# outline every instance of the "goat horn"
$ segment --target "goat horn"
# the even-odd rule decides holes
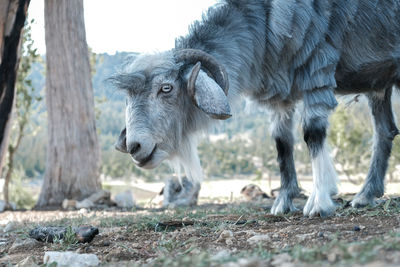
[[[184,49],[180,50],[175,50],[175,60],[178,62],[182,62],[185,64],[196,64],[197,62],[201,62],[201,65],[210,72],[216,82],[223,90],[226,96],[228,93],[229,85],[228,76],[224,67],[218,63],[218,61],[211,55],[203,51],[195,49]],[[194,91],[194,88],[190,88]],[[197,79],[197,74],[196,77]]]

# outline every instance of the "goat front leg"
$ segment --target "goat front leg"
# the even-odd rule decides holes
[[[384,193],[384,179],[388,164],[388,160],[390,156],[392,147],[392,142],[394,138],[399,132],[396,126],[391,104],[391,96],[392,90],[391,88],[379,93],[371,93],[366,95],[368,99],[372,115],[374,127],[374,137],[373,154],[368,174],[364,185],[362,189],[354,198],[351,205],[356,208],[368,205],[375,206],[375,198],[381,197]]]
[[[190,181],[188,178],[184,177],[180,181],[173,178],[166,181],[163,191],[164,198],[163,203],[163,207],[169,207],[173,208],[179,206],[192,206],[197,205],[198,197],[200,190],[201,186],[200,182],[194,181]]]
[[[305,113],[303,126],[304,134],[304,138],[309,150],[312,163],[313,181],[313,190],[303,210],[304,216],[318,216],[325,217],[333,214],[336,208],[336,206],[331,197],[333,195],[337,194],[337,175],[325,141],[328,122],[329,109],[320,105],[314,108],[305,107]]]
[[[284,112],[276,111],[273,115],[272,135],[275,140],[278,155],[277,159],[280,167],[281,187],[279,194],[274,203],[271,209],[271,213],[275,215],[288,213],[290,212],[297,211],[297,209],[293,204],[293,198],[299,194],[299,188],[298,186],[293,155],[293,146],[294,140],[292,131],[293,125],[294,108],[289,110]]]

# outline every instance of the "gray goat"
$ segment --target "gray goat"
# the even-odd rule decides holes
[[[116,146],[117,150],[131,154],[136,165],[145,168],[154,168],[164,160],[169,160],[183,167],[189,179],[200,185],[202,174],[196,146],[198,133],[203,132],[217,120],[230,118],[230,105],[238,95],[246,95],[273,112],[273,136],[276,142],[281,178],[281,190],[271,210],[272,214],[285,213],[296,210],[291,200],[299,193],[293,157],[293,116],[297,102],[303,101],[302,122],[305,141],[310,151],[314,183],[313,190],[303,210],[305,216],[330,215],[336,210],[331,196],[337,193],[337,176],[325,142],[329,114],[338,105],[334,94],[364,94],[369,102],[375,131],[372,160],[365,184],[352,201],[354,208],[374,203],[376,198],[384,194],[384,178],[392,146],[392,140],[398,133],[391,107],[392,88],[400,85],[400,0],[394,0],[226,0],[209,9],[200,22],[196,22],[190,27],[188,36],[177,38],[174,49],[165,52],[140,56],[127,64],[124,70],[110,78],[116,86],[126,91],[127,98],[125,127]],[[194,204],[190,196],[197,195],[200,186],[192,186],[193,193],[181,192],[181,197],[175,197],[176,204]]]

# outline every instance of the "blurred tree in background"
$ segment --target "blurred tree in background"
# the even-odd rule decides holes
[[[101,189],[100,172],[100,151],[95,122],[94,96],[91,78],[91,72],[89,54],[86,38],[83,5],[83,0],[67,1],[45,0],[45,11],[46,71],[46,103],[48,115],[46,169],[37,207],[59,206],[65,198],[82,200]]]

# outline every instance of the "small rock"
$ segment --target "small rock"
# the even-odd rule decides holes
[[[75,200],[64,199],[64,201],[62,203],[62,208],[66,210],[69,209],[74,209],[76,207],[77,201]]]
[[[111,242],[107,240],[106,240],[101,244],[104,246],[110,246],[111,244]]]
[[[15,229],[15,225],[17,225],[13,222],[10,222],[4,227],[3,232],[7,233],[6,232],[14,231],[13,230]]]
[[[247,238],[247,242],[251,244],[251,245],[255,245],[261,242],[267,242],[271,240],[271,237],[267,234],[263,235],[256,235],[248,239]]]
[[[132,208],[135,206],[135,202],[132,196],[132,192],[129,190],[126,191],[115,195],[113,200],[115,201],[118,207],[123,208]]]
[[[232,238],[233,236],[233,232],[229,230],[223,230],[220,235],[218,239],[223,239]]]
[[[228,230],[223,230],[220,234],[220,235],[217,240],[217,242],[223,242],[230,246],[233,245],[233,237],[234,235],[232,231]]]
[[[60,252],[50,251],[45,253],[43,261],[46,265],[53,263],[56,263],[58,267],[78,267],[97,266],[101,263],[100,262],[97,256],[93,254],[79,254],[72,252]]]
[[[16,239],[10,248],[9,247],[8,253],[13,253],[24,250],[25,251],[29,250],[33,248],[39,244],[39,242],[35,240],[31,239],[24,239],[26,240],[17,239],[17,241]]]
[[[63,226],[59,227],[55,226],[51,226],[49,227],[39,227],[35,228],[30,231],[29,236],[39,241],[52,243],[57,239],[59,240],[64,238],[69,228]],[[96,235],[99,234],[98,228],[90,226],[82,226],[78,227],[73,227],[72,230],[75,234],[75,236],[78,242],[85,243],[91,242]]]
[[[85,199],[81,201],[77,201],[75,206],[77,210],[78,209],[87,208],[85,209],[91,208],[95,205],[94,204],[91,200],[87,199]]]
[[[39,266],[38,263],[37,265],[33,256],[30,256],[26,258],[15,265],[15,267],[35,267]]]
[[[75,231],[76,237],[80,243],[88,243],[92,241],[95,236],[99,234],[99,232],[98,228],[91,226],[81,226],[77,228],[72,229]]]

